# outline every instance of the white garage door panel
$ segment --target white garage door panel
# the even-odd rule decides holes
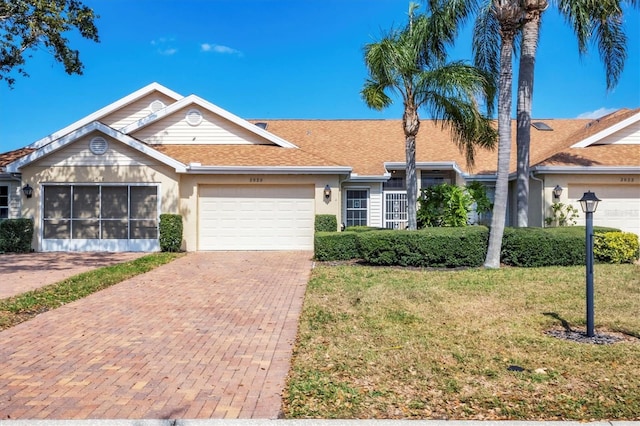
[[[640,236],[640,185],[569,185],[569,198],[573,206],[577,208],[580,216],[577,222],[580,225],[584,225],[584,214],[577,200],[581,198],[585,192],[590,190],[595,193],[598,198],[602,200],[593,216],[593,220],[594,226],[602,226],[618,228],[626,232],[632,232]]]
[[[199,190],[199,250],[313,250],[314,214],[314,186],[291,185],[265,186],[220,185],[218,186],[201,186]]]

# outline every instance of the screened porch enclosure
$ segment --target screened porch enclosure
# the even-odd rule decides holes
[[[158,238],[159,198],[157,185],[85,185],[44,185],[43,222],[42,231],[43,251],[153,251],[159,249]]]

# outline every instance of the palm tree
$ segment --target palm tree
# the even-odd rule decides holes
[[[493,70],[499,70],[498,85],[498,156],[496,188],[487,255],[485,261],[485,268],[499,268],[502,239],[504,232],[508,194],[508,183],[511,142],[512,74],[512,55],[515,38],[520,28],[522,21],[522,9],[518,0],[493,0],[490,6],[483,10],[476,23],[475,36],[476,40],[484,38],[485,42],[497,33],[485,30],[493,28],[497,30],[500,37],[499,63],[482,63],[487,68]],[[489,45],[478,45],[474,44],[474,48],[494,49],[497,44]],[[495,56],[486,55],[485,58],[495,58]],[[476,57],[483,57],[476,52]]]
[[[451,130],[454,141],[465,154],[468,162],[472,164],[476,147],[493,147],[495,140],[495,132],[489,119],[480,112],[477,97],[482,98],[489,110],[495,89],[491,78],[479,69],[462,62],[446,62],[446,46],[452,42],[456,34],[458,23],[454,9],[441,4],[437,8],[434,0],[430,15],[415,15],[416,5],[410,4],[408,26],[399,30],[393,30],[379,41],[365,46],[365,63],[370,74],[360,94],[369,107],[380,110],[392,105],[391,95],[396,94],[402,97],[404,110],[402,120],[405,143],[408,214],[408,229],[413,230],[417,229],[417,182],[415,158],[416,152],[416,136],[420,128],[419,108],[427,108],[434,120]]]
[[[605,68],[607,86],[608,90],[614,88],[624,67],[626,56],[626,36],[623,30],[623,16],[622,3],[628,3],[632,6],[638,6],[638,0],[558,0],[553,2],[573,29],[578,39],[579,53],[585,55],[590,40],[595,41]],[[525,15],[522,30],[522,36],[518,83],[517,118],[517,223],[518,227],[528,227],[529,173],[530,130],[534,79],[535,59],[542,15],[549,6],[548,0],[521,0]]]

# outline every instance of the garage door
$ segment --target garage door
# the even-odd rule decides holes
[[[598,198],[602,200],[593,216],[593,220],[594,226],[604,226],[617,228],[627,232],[632,232],[640,236],[640,185],[580,185],[569,185],[569,198],[574,206],[578,209],[580,217],[577,223],[579,225],[584,225],[584,214],[577,200],[581,198],[585,192],[589,190],[595,193]]]
[[[199,187],[199,250],[313,250],[314,216],[314,188],[310,185],[282,185],[266,186],[220,185],[210,186]]]

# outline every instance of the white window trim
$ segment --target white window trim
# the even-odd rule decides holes
[[[363,226],[368,226],[372,222],[370,217],[371,213],[371,188],[369,187],[354,186],[344,187],[343,193],[344,191],[344,197],[342,217],[343,219],[342,223],[344,223],[347,227],[347,200],[349,191],[366,191],[367,195],[367,212],[366,219],[367,223]]]
[[[162,201],[161,183],[157,182],[143,183],[102,182],[98,183],[92,182],[84,182],[61,183],[48,183],[40,184],[40,198],[39,202],[40,206],[40,229],[38,233],[39,245],[39,251],[68,251],[89,252],[93,251],[102,252],[121,252],[125,251],[138,252],[152,252],[160,250],[159,241],[159,225]],[[143,186],[155,186],[157,189],[157,202],[158,238],[154,239],[52,239],[44,239],[44,186],[124,186],[128,187]]]

